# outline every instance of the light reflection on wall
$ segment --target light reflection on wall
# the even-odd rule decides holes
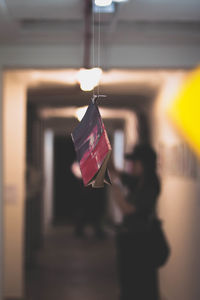
[[[114,141],[113,154],[115,167],[119,170],[123,170],[124,168],[124,132],[121,130],[116,130],[114,134]]]

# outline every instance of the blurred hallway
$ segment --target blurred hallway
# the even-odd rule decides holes
[[[41,300],[45,299],[52,300],[61,300],[65,299],[70,300],[117,300],[118,290],[115,257],[115,252],[114,237],[111,233],[105,240],[97,240],[88,232],[87,238],[76,238],[73,233],[73,228],[68,226],[52,227],[45,238],[44,246],[38,254],[37,258],[37,262],[34,268],[27,273],[27,281],[26,300]]]
[[[0,217],[0,300],[117,300],[118,288],[116,272],[114,236],[102,241],[91,238],[84,240],[79,240],[74,237],[72,227],[54,227],[47,231],[50,224],[72,223],[79,205],[72,188],[79,192],[69,177],[73,158],[69,148],[63,152],[68,161],[55,158],[55,140],[59,137],[69,137],[78,122],[80,112],[84,110],[93,94],[108,95],[99,104],[119,167],[124,171],[127,167],[123,160],[123,154],[131,151],[136,142],[149,142],[155,149],[158,155],[158,166],[162,184],[162,191],[159,201],[158,213],[163,222],[163,226],[169,240],[172,251],[168,263],[159,270],[160,290],[164,300],[200,300],[200,257],[200,160],[168,115],[169,108],[178,93],[190,76],[191,71],[200,65],[200,0],[142,0],[138,1],[128,0],[0,0]],[[200,102],[200,97],[189,92],[186,114],[192,121],[196,120],[192,117],[193,100]],[[113,223],[120,223],[120,212],[110,204],[109,217]],[[92,71],[95,67],[100,67],[102,73],[85,72],[90,76],[80,76],[83,69]],[[84,83],[89,84],[91,90],[83,89]],[[200,109],[193,109],[198,120]],[[113,202],[112,194],[108,194],[107,200]],[[26,267],[34,265],[33,269],[27,273]],[[58,180],[56,185],[55,175]]]

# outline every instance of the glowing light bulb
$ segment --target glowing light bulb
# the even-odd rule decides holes
[[[85,107],[81,107],[77,109],[75,115],[76,113],[76,118],[80,121],[81,121],[87,109],[87,106],[83,106]]]
[[[128,2],[130,0],[113,0],[113,2],[119,2],[117,3],[124,2]]]
[[[90,91],[94,89],[99,83],[102,72],[103,71],[99,68],[94,68],[92,69],[82,69],[78,72],[77,79],[80,85],[81,90],[86,91]]]
[[[108,6],[112,4],[112,0],[95,0],[95,4],[98,6]]]

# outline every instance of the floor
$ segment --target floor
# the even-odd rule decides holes
[[[44,246],[37,258],[37,264],[32,270],[27,273],[26,284],[26,300],[113,300],[118,300],[118,289],[114,237],[113,233],[108,234],[106,239],[100,240],[94,237],[88,228],[87,238],[79,238],[74,236],[73,229],[68,226],[59,226],[51,229],[45,240]]]

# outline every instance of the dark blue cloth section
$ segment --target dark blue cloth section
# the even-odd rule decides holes
[[[79,162],[80,162],[83,156],[88,152],[88,154],[90,153],[91,149],[94,149],[100,138],[103,131],[103,126],[101,116],[98,107],[96,103],[92,101],[90,101],[90,103],[85,114],[83,118],[79,124],[74,130],[72,133],[72,137],[77,155],[77,158]]]

